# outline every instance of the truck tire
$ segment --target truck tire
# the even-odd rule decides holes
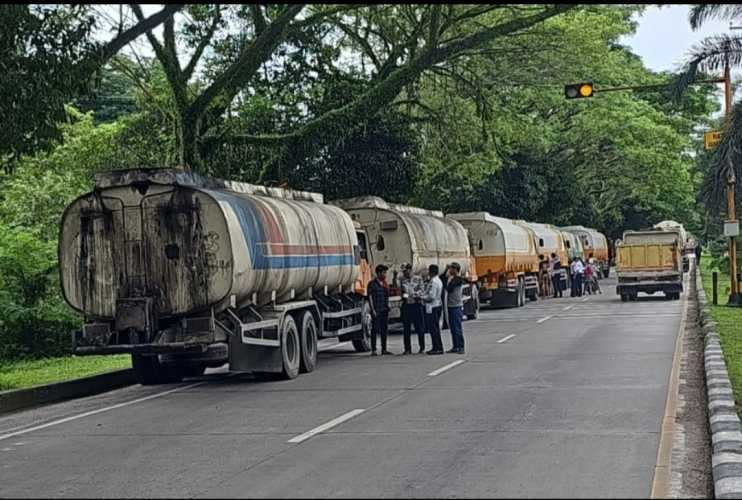
[[[280,345],[283,366],[282,373],[284,379],[292,379],[297,377],[299,373],[301,362],[301,348],[300,335],[295,321],[292,316],[287,314],[284,318],[281,328],[281,347]]]
[[[518,293],[519,301],[518,306],[521,307],[525,306],[526,300],[526,295],[525,284],[524,280],[519,278],[518,283]]]
[[[132,365],[138,382],[142,385],[149,385],[180,382],[183,377],[182,371],[173,366],[164,366],[160,363],[157,355],[145,355],[131,353]]]
[[[317,326],[313,315],[309,311],[305,311],[302,318],[301,324],[300,345],[301,343],[300,370],[303,373],[311,372],[315,369],[317,361]]]
[[[206,368],[206,364],[199,364],[195,365],[190,365],[179,367],[178,368],[181,373],[183,377],[198,377],[203,375]]]
[[[480,306],[478,294],[476,287],[472,287],[472,295],[470,300],[473,305],[472,306],[469,314],[467,314],[467,320],[476,320],[478,317]]]
[[[364,303],[362,307],[361,316],[361,322],[362,326],[361,333],[361,338],[354,339],[351,341],[356,352],[369,352],[371,347],[370,338],[373,325],[373,321],[368,303]]]
[[[622,294],[620,294],[621,301],[623,302],[627,302],[628,300],[628,295],[624,293]]]

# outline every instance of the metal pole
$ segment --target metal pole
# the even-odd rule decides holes
[[[713,270],[712,275],[712,301],[713,305],[717,305],[718,303],[718,272]]]
[[[731,287],[729,301],[730,304],[737,304],[738,300],[738,292],[736,250],[736,241],[735,237],[730,237],[728,248],[730,263],[730,273]],[[731,164],[727,180],[727,217],[729,221],[736,221],[736,211],[734,195],[735,193],[735,178],[734,171]],[[730,69],[728,58],[727,58],[724,71],[725,105],[726,130],[729,130],[731,119],[732,99]]]

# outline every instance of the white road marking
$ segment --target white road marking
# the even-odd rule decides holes
[[[451,363],[431,372],[426,375],[430,376],[435,376],[448,370],[456,366],[465,362],[465,360],[458,360],[456,361]]]
[[[548,316],[547,316],[536,321],[539,323],[539,324],[552,318],[552,316],[550,315]]]
[[[366,409],[355,409],[350,411],[305,433],[294,437],[287,441],[290,443],[300,443],[310,438],[315,435],[333,427],[358,415],[364,412]]]
[[[503,343],[515,337],[516,335],[514,334],[512,334],[505,337],[504,338],[499,340],[498,343]]]
[[[582,301],[582,302],[586,302],[589,298],[590,297],[585,297]]]
[[[330,350],[349,345],[352,342],[348,341],[344,341],[346,342],[333,343],[335,344],[328,345],[318,346],[318,352],[322,352]]]
[[[0,441],[39,430],[58,425],[75,420],[127,406],[178,392],[205,384],[207,382],[199,382],[189,385],[180,387],[140,398],[90,411],[53,421],[47,423],[0,435]]]
[[[574,307],[574,305],[569,305],[571,306],[567,306],[562,309],[565,311],[569,310]]]

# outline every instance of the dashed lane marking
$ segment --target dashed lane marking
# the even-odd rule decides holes
[[[511,339],[515,337],[516,335],[514,334],[512,334],[507,336],[502,339],[499,340],[498,343],[502,343],[506,342]]]
[[[574,306],[575,305],[570,305],[565,307],[562,309],[565,311],[572,309]]]
[[[365,409],[354,409],[340,416],[302,434],[294,437],[288,440],[288,443],[300,443],[320,433],[338,425],[366,411]]]
[[[536,321],[540,324],[552,318],[554,316],[550,315],[545,317],[544,317]]]
[[[440,374],[465,362],[465,360],[458,360],[456,361],[451,363],[440,368],[429,373],[428,372],[428,376],[435,376]]]

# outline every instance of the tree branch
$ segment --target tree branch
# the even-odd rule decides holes
[[[193,55],[183,71],[183,75],[186,81],[190,79],[194,71],[197,64],[206,48],[212,39],[221,18],[221,9],[219,5],[217,5],[213,21],[206,35],[200,41],[195,50]]]

